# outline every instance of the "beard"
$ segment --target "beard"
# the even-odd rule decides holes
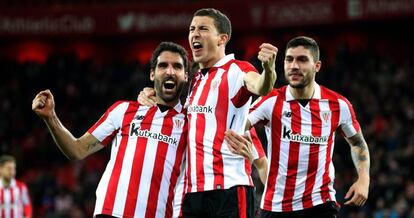
[[[156,79],[154,83],[154,87],[156,91],[156,95],[157,95],[167,103],[168,102],[172,102],[178,99],[182,91],[184,84],[183,82],[176,82],[175,91],[173,94],[167,94],[163,91],[164,87],[164,82],[157,79]]]

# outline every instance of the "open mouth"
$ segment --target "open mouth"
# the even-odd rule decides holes
[[[193,42],[192,44],[193,48],[197,50],[202,48],[203,47],[201,43],[197,42]]]
[[[174,89],[176,85],[174,81],[168,80],[167,82],[166,80],[163,84],[164,88],[169,90]]]

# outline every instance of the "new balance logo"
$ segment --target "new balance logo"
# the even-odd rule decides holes
[[[283,139],[287,139],[294,142],[304,143],[313,144],[327,144],[328,140],[328,136],[314,137],[316,136],[308,135],[294,134],[291,129],[289,129],[285,126],[283,126],[283,130],[282,137]]]
[[[283,116],[290,118],[292,116],[292,112],[288,111],[284,111],[283,114]]]
[[[210,106],[203,106],[196,105],[192,106],[189,106],[188,109],[188,113],[213,113],[213,108]]]
[[[137,115],[134,119],[138,120],[142,120],[146,117],[142,115]]]
[[[134,123],[132,123],[130,127],[130,136],[143,137],[150,139],[150,138],[163,142],[173,145],[176,147],[178,146],[178,141],[176,138],[165,135],[160,133],[148,131],[149,130],[141,130],[139,125],[137,125]]]

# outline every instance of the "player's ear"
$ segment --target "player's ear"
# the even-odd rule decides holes
[[[185,82],[188,82],[188,72],[186,71],[184,76],[185,80]]]
[[[218,45],[220,46],[221,45],[225,45],[229,39],[229,36],[226,34],[220,34],[219,37]]]
[[[322,64],[322,62],[321,61],[317,61],[315,64],[315,71],[316,73],[320,71]]]
[[[155,74],[154,70],[151,70],[150,73],[150,80],[153,82],[155,78]]]

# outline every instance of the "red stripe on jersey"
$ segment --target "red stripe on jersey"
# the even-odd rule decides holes
[[[5,201],[4,196],[4,189],[0,189],[0,205],[4,205]],[[4,207],[0,207],[0,211],[1,217],[5,217],[5,209]]]
[[[130,103],[125,113],[124,120],[123,118],[122,126],[127,126],[123,130],[121,134],[122,136],[115,162],[114,167],[111,174],[107,189],[107,193],[106,193],[102,211],[105,214],[112,214],[118,184],[120,177],[121,170],[127,144],[128,144],[128,139],[130,127],[129,125],[134,117],[135,114],[138,109],[138,105]],[[89,131],[92,132],[93,130]]]
[[[193,87],[193,89],[187,103],[190,104],[191,104],[198,89],[201,79],[199,79],[196,78],[201,76],[200,72],[198,72],[198,73],[194,78],[192,84],[194,84]],[[190,169],[186,171],[187,175],[187,178],[189,178],[188,185],[188,191],[190,191],[192,187],[191,179],[191,171]],[[190,146],[188,146],[187,149],[187,166],[190,166],[191,157],[190,153],[191,154]],[[192,118],[192,114],[190,113],[187,114],[188,120],[191,120]],[[187,145],[189,144],[189,140],[187,137]],[[188,125],[188,129],[190,128]],[[196,79],[198,80],[196,81],[195,81]],[[187,124],[190,125],[190,124],[191,123]]]
[[[250,112],[254,111],[255,110],[268,99],[272,97],[280,95],[280,96],[283,94],[280,94],[278,89],[273,88],[273,89],[270,93],[265,96],[263,96],[259,97],[257,101],[255,101],[253,105],[251,107],[249,111]],[[283,87],[280,89],[282,93],[283,92],[287,89],[284,87]]]
[[[265,156],[265,154],[262,143],[261,142],[254,127],[253,127],[249,130],[253,145],[256,149],[258,154],[258,157],[261,158]]]
[[[231,100],[233,104],[236,108],[239,108],[245,105],[252,95],[252,93],[244,86],[245,87],[241,87],[237,93]]]
[[[340,100],[341,99],[345,102],[346,102],[347,105],[349,109],[352,119],[352,123],[354,127],[357,132],[360,130],[360,126],[359,123],[356,118],[355,112],[351,104],[347,99],[342,96],[340,96]]]
[[[282,202],[282,207],[283,211],[292,211],[292,201],[296,185],[297,172],[299,155],[300,147],[300,143],[296,142],[290,141],[289,146],[289,154],[288,158],[286,182],[285,186],[284,195]],[[290,106],[292,114],[292,118],[291,123],[292,134],[301,134],[301,111],[298,101],[291,101]]]
[[[204,113],[198,113],[196,116],[196,123],[195,125],[197,129],[196,134],[196,142],[195,140],[196,146],[196,167],[197,173],[196,177],[197,187],[197,192],[205,191],[204,190],[205,179],[204,174],[204,142],[205,124],[206,122]],[[213,81],[214,76],[217,71],[212,71],[218,69],[212,68],[209,73],[208,79],[204,85],[204,90],[203,88],[199,101],[196,103],[199,105],[205,105],[211,85],[212,79]],[[188,127],[191,128],[193,127]]]
[[[335,98],[330,98],[333,99],[329,101],[329,106],[332,114],[331,117],[331,128],[327,146],[326,158],[325,167],[325,171],[323,175],[323,180],[321,190],[321,195],[323,202],[332,201],[332,199],[330,195],[329,194],[329,184],[331,183],[331,179],[329,176],[329,166],[332,160],[331,159],[332,153],[331,155],[332,148],[333,142],[334,144],[333,138],[333,134],[335,134],[335,131],[338,126],[339,119],[340,115],[340,108],[338,100]]]
[[[15,202],[14,196],[15,198],[14,193],[14,189],[12,188],[9,189],[10,193],[10,205],[11,203],[10,212],[11,218],[14,218],[14,208],[13,208],[15,203],[14,200]]]
[[[186,157],[187,161],[185,177],[185,181],[188,182],[187,185],[187,187],[184,186],[184,188],[187,188],[187,191],[185,192],[190,192],[192,187],[191,176],[191,168],[189,167],[191,163],[191,156],[190,154],[191,150],[190,146],[187,146],[187,153]],[[189,140],[187,137],[187,145],[189,145]],[[186,115],[189,116],[190,116],[190,114]],[[188,128],[189,130],[189,127]]]
[[[186,142],[187,140],[187,127],[185,124],[184,129],[184,131],[180,139],[179,146],[177,149],[177,154],[173,168],[175,170],[172,174],[170,181],[170,184],[168,192],[169,192],[167,200],[165,218],[171,218],[173,214],[173,210],[171,202],[173,202],[174,197],[175,193],[174,191],[177,184],[178,177],[181,173],[181,169],[180,165],[182,164],[184,155],[185,149],[187,146]],[[182,194],[181,201],[184,199],[186,183],[185,173],[184,175],[184,185],[182,190]],[[180,215],[181,213],[181,207],[180,209]],[[182,205],[182,201],[181,204],[179,205]]]
[[[265,210],[272,211],[272,201],[274,196],[276,180],[278,176],[279,164],[280,155],[281,135],[281,124],[280,119],[281,121],[282,111],[283,105],[284,95],[280,95],[276,98],[275,107],[273,108],[272,125],[271,138],[272,141],[271,160],[267,182],[266,187],[267,187],[267,191],[264,198],[263,209]]]
[[[124,102],[123,101],[119,101],[115,103],[106,111],[106,112],[88,131],[90,133],[92,132],[106,120],[110,112],[120,104]]]
[[[252,95],[252,93],[248,90],[246,86],[243,86],[231,100],[232,100],[233,105],[237,108],[241,107],[241,106],[245,105]],[[241,70],[243,72],[247,74],[248,73],[258,73],[254,66],[250,63],[245,61],[235,60],[231,60],[233,61],[229,61],[226,65],[235,63]]]
[[[244,186],[237,186],[238,205],[239,218],[246,218],[247,216],[247,204],[246,195],[246,191]]]
[[[109,144],[113,139],[117,133],[119,129],[118,129],[114,131],[103,140],[102,140],[101,144],[105,145],[105,146]]]
[[[217,186],[224,187],[223,160],[221,150],[223,144],[224,136],[224,132],[226,131],[227,125],[225,121],[227,120],[228,109],[229,99],[228,100],[229,91],[227,73],[222,76],[220,85],[218,89],[218,95],[221,98],[218,100],[215,112],[216,120],[216,131],[213,142],[213,162],[214,184],[215,189]],[[211,75],[212,78],[215,75]]]
[[[157,158],[155,159],[152,177],[150,187],[148,201],[146,210],[145,217],[155,217],[157,206],[158,198],[158,194],[154,194],[159,192],[161,184],[161,180],[153,175],[163,175],[164,168],[166,156],[168,149],[169,144],[161,141],[159,141],[157,147],[157,152],[156,150]],[[171,135],[173,123],[172,118],[176,112],[173,110],[169,110],[164,120],[161,131],[162,135]]]
[[[302,198],[302,202],[303,208],[309,208],[313,206],[312,199],[312,193],[315,183],[316,176],[318,164],[319,144],[310,144],[309,152],[308,167],[304,193]],[[316,137],[320,137],[322,132],[322,122],[320,117],[320,113],[319,100],[311,99],[309,103],[310,108],[311,112],[312,132],[311,134]]]
[[[190,88],[194,88],[193,89],[191,92],[191,94],[188,100],[188,103],[192,103],[193,100],[195,95],[196,94],[199,87],[199,85],[201,81],[201,73],[199,72],[194,76],[193,81],[194,82],[190,83],[194,85]]]
[[[127,194],[126,203],[124,210],[124,217],[134,217],[140,181],[143,167],[143,163],[145,158],[145,153],[147,145],[148,138],[144,137],[138,137],[136,144],[136,147],[133,159],[130,178],[137,178],[135,179],[131,179],[129,182]],[[140,130],[150,130],[153,118],[155,114],[159,107],[152,107],[147,112],[144,119],[141,123]],[[149,202],[147,205],[149,206]]]

